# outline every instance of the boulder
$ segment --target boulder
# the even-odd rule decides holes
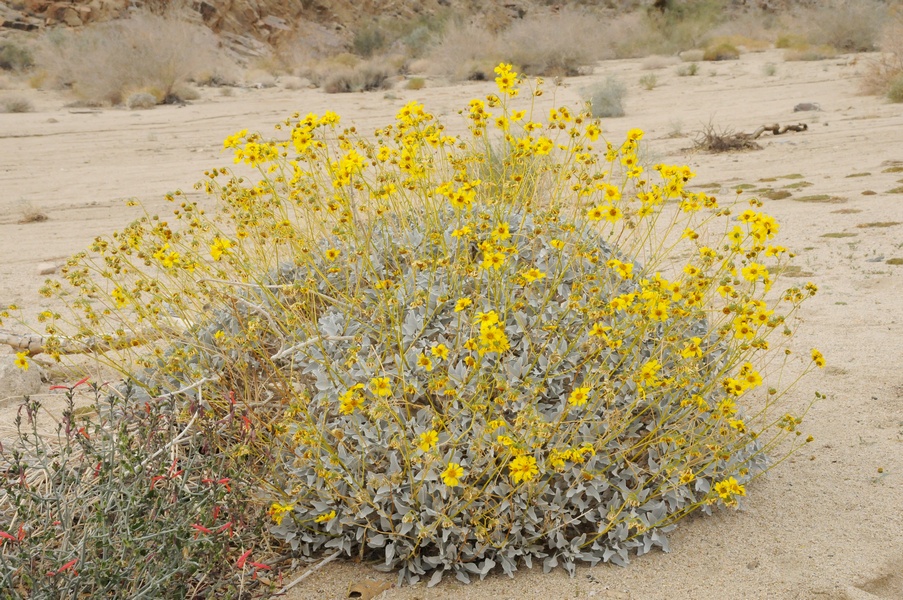
[[[30,363],[27,371],[20,368],[14,364],[16,357],[15,353],[6,355],[0,355],[0,402],[7,400],[19,400],[22,396],[46,392],[43,369],[30,358],[25,359]]]

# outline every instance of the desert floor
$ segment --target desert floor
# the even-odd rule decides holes
[[[580,568],[573,579],[563,572],[521,571],[513,581],[497,574],[467,587],[449,578],[430,590],[422,585],[389,589],[379,598],[406,599],[534,598],[727,599],[784,598],[846,599],[903,598],[903,290],[903,250],[903,194],[889,191],[903,186],[903,105],[858,94],[858,80],[871,58],[862,54],[817,62],[784,62],[778,51],[744,54],[739,61],[701,63],[698,76],[678,77],[676,63],[656,71],[657,87],[648,91],[639,84],[642,60],[600,62],[592,75],[567,79],[557,88],[550,81],[542,102],[578,106],[582,88],[615,73],[627,84],[626,117],[602,120],[606,137],[618,143],[630,127],[643,128],[648,161],[690,165],[697,174],[696,185],[721,184],[720,196],[729,198],[740,184],[789,190],[793,196],[764,205],[783,225],[777,241],[796,252],[798,268],[786,274],[779,287],[815,281],[820,294],[803,305],[802,322],[791,344],[803,356],[814,346],[822,349],[829,366],[804,379],[795,389],[793,402],[802,407],[817,389],[827,397],[814,405],[803,427],[816,440],[751,486],[745,510],[685,520],[671,536],[671,553],[652,552],[623,567]],[[16,302],[33,315],[50,302],[38,296],[40,263],[59,263],[98,236],[127,224],[137,213],[124,202],[135,196],[152,212],[170,210],[162,195],[177,188],[189,191],[207,168],[230,165],[232,159],[221,151],[223,138],[243,128],[265,132],[292,113],[335,111],[364,131],[389,123],[403,103],[414,98],[454,127],[462,125],[456,110],[492,89],[492,84],[431,85],[424,89],[331,96],[314,89],[291,90],[278,84],[271,89],[238,88],[228,97],[216,89],[202,89],[202,98],[184,107],[164,106],[148,111],[70,109],[59,93],[20,89],[37,107],[31,114],[0,114],[0,306]],[[747,132],[771,123],[808,123],[809,131],[760,138],[763,150],[710,155],[692,150],[694,134],[708,125]],[[350,584],[368,578],[393,581],[394,577],[351,562],[333,562],[289,591],[288,599],[344,598]],[[18,403],[0,397],[0,433],[9,428]],[[19,223],[28,205],[48,215],[46,222]],[[795,104],[819,103],[821,111],[793,112]],[[767,64],[775,64],[775,75],[766,75]]]

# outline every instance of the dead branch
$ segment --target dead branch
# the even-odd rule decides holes
[[[733,151],[762,149],[755,140],[768,131],[774,135],[781,135],[788,132],[798,132],[807,130],[808,126],[804,123],[786,125],[782,126],[776,123],[769,125],[762,125],[751,133],[740,132],[736,133],[729,130],[716,131],[715,127],[711,124],[701,131],[695,142],[695,148],[716,153]]]

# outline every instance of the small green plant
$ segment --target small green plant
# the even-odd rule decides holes
[[[639,83],[642,87],[648,91],[653,90],[656,86],[658,82],[657,78],[653,73],[649,73],[640,77]]]
[[[768,77],[771,77],[775,75],[777,71],[776,65],[773,63],[766,63],[763,67],[763,74]]]
[[[699,70],[699,66],[697,62],[693,62],[682,66],[677,69],[677,75],[682,77],[689,76],[694,76],[698,74]]]
[[[540,93],[504,63],[496,68],[498,93],[472,100],[463,110],[468,132],[456,137],[417,101],[401,107],[395,120],[367,136],[332,113],[295,115],[278,124],[272,137],[241,130],[224,141],[239,166],[208,171],[197,187],[217,200],[215,210],[176,192],[172,218],[144,215],[66,264],[63,282],[48,282],[43,293],[70,299],[71,317],[44,311],[49,355],[58,356],[66,344],[88,345],[113,367],[133,371],[142,392],[125,406],[141,415],[147,404],[165,406],[162,433],[134,452],[169,486],[190,485],[193,472],[213,479],[244,464],[268,492],[271,534],[302,556],[328,551],[375,560],[405,581],[482,578],[495,568],[509,574],[535,559],[573,571],[578,562],[626,564],[631,554],[667,546],[667,533],[687,514],[741,506],[755,478],[812,438],[798,438],[806,406],[787,412],[787,346],[800,304],[817,290],[811,282],[775,293],[776,273],[788,268],[789,250],[773,243],[780,225],[753,200],[734,208],[688,186],[694,175],[689,166],[640,164],[642,130],[632,129],[617,143],[606,141],[591,114],[557,106],[539,116],[530,100]],[[175,528],[184,543],[213,543],[205,557],[222,550],[216,565],[235,565],[236,542],[228,545],[203,518],[218,518],[205,508],[171,515],[200,533],[194,540]],[[163,457],[175,438],[193,443],[182,455],[201,458],[169,464]],[[149,476],[127,459],[123,487]],[[806,370],[824,366],[822,354],[813,348]],[[145,516],[152,506],[133,504]]]
[[[583,91],[583,97],[590,104],[592,116],[596,118],[611,118],[625,116],[623,102],[627,92],[625,85],[614,76],[608,76],[605,80]]]

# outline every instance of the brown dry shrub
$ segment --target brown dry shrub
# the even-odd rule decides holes
[[[501,33],[500,38],[504,60],[517,66],[527,75],[566,76],[575,75],[601,58],[600,41],[600,20],[595,16],[581,9],[563,7],[553,14],[538,13],[517,21]]]
[[[705,49],[703,56],[703,60],[708,61],[738,60],[740,53],[735,46],[727,42],[720,42]]]
[[[493,70],[496,65],[504,60],[504,54],[498,37],[486,27],[480,24],[453,23],[448,26],[433,49],[428,55],[430,63],[429,73],[455,81],[468,80],[486,80],[494,77]]]
[[[888,23],[882,36],[880,46],[882,53],[879,57],[871,62],[866,70],[865,75],[861,83],[861,89],[863,93],[874,95],[887,95],[893,102],[901,102],[893,98],[900,92],[895,92],[903,83],[903,9],[893,12],[892,18]]]
[[[127,19],[90,25],[80,30],[58,30],[48,33],[36,60],[58,86],[71,88],[85,102],[119,104],[125,100],[129,92],[142,89],[157,89],[163,98],[170,97],[176,89],[195,76],[226,65],[229,61],[220,50],[214,34],[207,28],[184,21],[173,15],[163,16],[140,11]]]

